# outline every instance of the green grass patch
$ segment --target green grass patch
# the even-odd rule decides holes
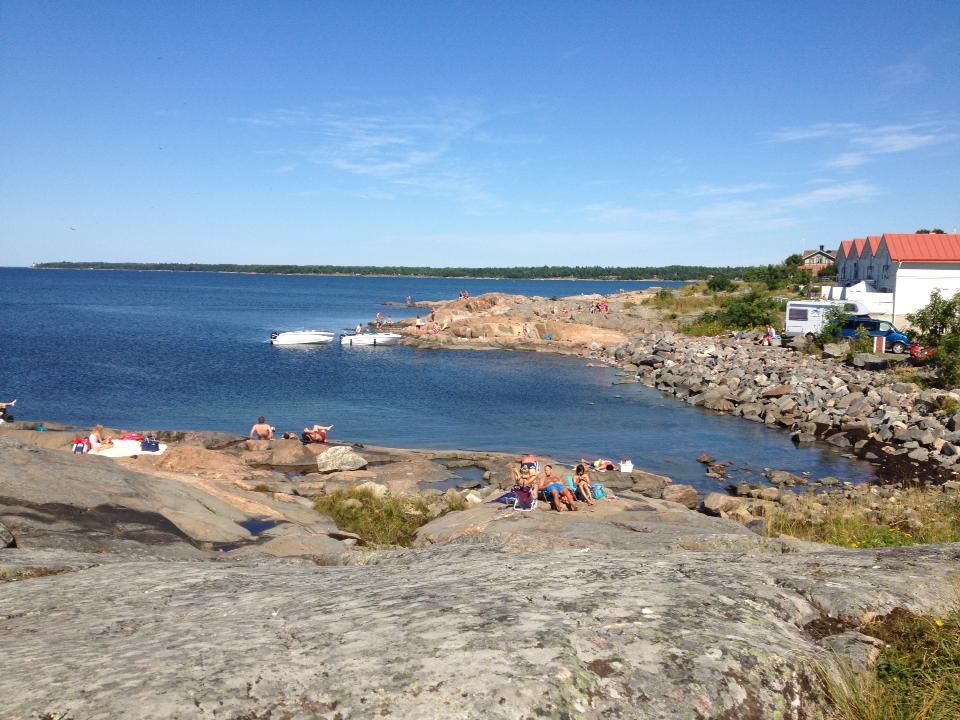
[[[920,615],[898,608],[885,617],[874,620],[860,630],[866,634],[882,640],[886,645],[876,663],[872,676],[862,677],[848,670],[837,672],[821,669],[836,720],[955,720],[960,717],[960,609],[954,609],[941,617]]]
[[[728,326],[717,320],[698,320],[691,323],[681,326],[679,331],[685,334],[693,336],[716,336],[726,334],[729,330]]]
[[[437,498],[435,502],[440,504],[433,508],[424,497],[387,494],[381,497],[368,490],[344,490],[321,496],[314,501],[316,512],[331,517],[339,528],[359,535],[366,545],[377,546],[400,546],[407,547],[411,544],[418,529],[431,520],[453,510],[462,510],[465,506],[464,501],[450,503],[445,499]]]
[[[960,499],[937,490],[916,489],[902,493],[894,504],[884,500],[878,502],[876,496],[856,497],[846,500],[834,500],[812,512],[807,511],[817,499],[802,499],[799,509],[778,509],[767,515],[767,533],[772,536],[787,535],[797,538],[852,548],[895,547],[960,541]]]

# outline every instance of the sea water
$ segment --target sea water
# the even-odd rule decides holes
[[[766,467],[857,480],[872,478],[872,468],[825,447],[796,449],[785,432],[695,408],[639,385],[612,385],[614,370],[589,366],[585,359],[519,352],[424,350],[405,347],[273,347],[269,342],[270,331],[309,328],[338,330],[371,320],[377,311],[398,319],[423,311],[383,302],[455,298],[462,288],[474,295],[491,291],[547,296],[635,289],[672,283],[434,279],[401,277],[293,276],[168,272],[36,270],[0,268],[0,400],[18,398],[17,417],[132,429],[210,429],[246,434],[260,414],[279,431],[300,431],[308,423],[334,424],[334,439],[401,447],[484,449],[545,454],[571,464],[582,457],[631,458],[636,466],[711,490],[716,486],[694,459],[703,452],[733,463],[731,475],[748,481]]]

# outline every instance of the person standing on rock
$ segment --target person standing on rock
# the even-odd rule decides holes
[[[264,416],[260,416],[257,422],[252,427],[249,434],[249,438],[253,440],[273,440],[273,429],[270,425],[266,424]]]

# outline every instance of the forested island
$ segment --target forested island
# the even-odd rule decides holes
[[[216,264],[190,263],[127,263],[105,262],[61,262],[36,263],[33,267],[43,269],[72,269],[217,272],[264,274],[412,276],[454,278],[562,279],[617,280],[699,280],[718,275],[738,280],[750,274],[750,267],[719,267],[676,265],[660,267],[551,266],[511,267],[441,267],[389,266]]]

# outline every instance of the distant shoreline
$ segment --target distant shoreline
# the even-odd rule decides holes
[[[386,268],[370,266],[278,266],[215,264],[68,262],[35,263],[28,269],[55,270],[104,270],[146,272],[210,272],[230,274],[352,277],[398,277],[476,280],[552,280],[608,282],[692,282],[717,274],[739,277],[743,268],[709,268],[701,266],[672,266],[668,268],[669,277],[649,273],[654,268],[570,267],[556,267],[557,274],[550,273],[551,268],[535,267],[485,268],[396,268]],[[547,274],[532,274],[547,269]],[[489,274],[481,270],[492,270]],[[596,271],[607,271],[602,274]]]

